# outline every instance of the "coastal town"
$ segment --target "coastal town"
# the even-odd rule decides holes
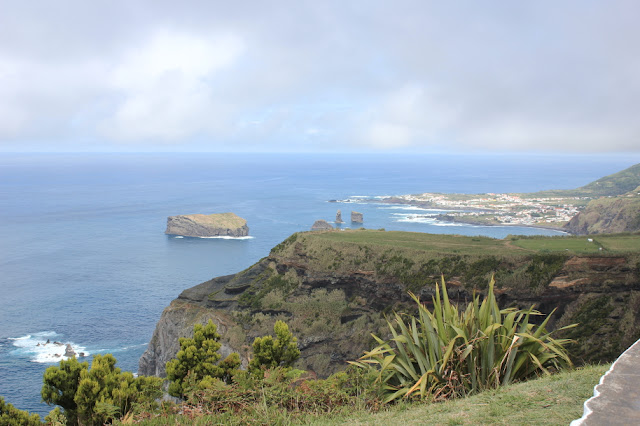
[[[382,197],[366,201],[390,204],[400,204],[416,206],[422,208],[443,210],[442,214],[434,215],[438,220],[488,225],[505,225],[538,226],[557,228],[562,226],[584,208],[592,197],[567,196],[559,197],[537,196],[530,194],[512,194],[502,193],[468,194],[423,193],[417,194]],[[340,200],[344,202],[363,202],[362,198],[357,200]],[[434,217],[433,213],[427,216]]]

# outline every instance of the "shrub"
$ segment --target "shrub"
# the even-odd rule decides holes
[[[10,403],[5,403],[4,399],[0,396],[0,425],[13,426],[30,426],[41,425],[40,418],[37,414],[30,414],[26,411],[20,410],[16,408]]]
[[[110,354],[94,356],[90,370],[86,362],[80,363],[74,358],[60,362],[60,366],[48,367],[43,376],[43,387],[41,392],[43,401],[51,405],[57,405],[63,408],[66,419],[69,424],[102,424],[108,421],[121,417],[131,411],[135,404],[149,404],[161,396],[161,379],[156,377],[147,377],[143,376],[135,378],[131,372],[123,372],[115,367],[116,359]],[[59,413],[51,412],[51,416],[59,417]]]
[[[442,296],[437,284],[431,313],[414,294],[409,293],[418,305],[419,317],[396,314],[393,321],[386,320],[393,338],[388,343],[373,335],[379,345],[351,364],[364,368],[378,370],[378,378],[384,386],[387,402],[403,397],[416,397],[436,400],[460,396],[530,378],[541,372],[548,374],[552,371],[572,365],[564,347],[568,339],[553,339],[546,328],[550,315],[539,326],[529,323],[530,315],[542,315],[534,310],[499,309],[493,292],[494,280],[490,280],[488,294],[481,304],[477,294],[463,312],[449,302],[445,282],[442,278]]]
[[[253,343],[253,358],[249,364],[249,370],[254,374],[261,374],[263,370],[278,367],[290,367],[298,358],[300,354],[297,343],[297,338],[292,336],[286,323],[279,320],[274,325],[274,332],[276,336],[275,340],[271,335],[256,338]]]
[[[240,358],[237,353],[233,353],[220,363],[216,364],[222,356],[217,352],[221,346],[219,342],[220,336],[217,332],[217,326],[210,320],[206,325],[194,324],[194,333],[192,338],[179,338],[180,349],[175,358],[166,363],[167,379],[171,381],[167,392],[173,396],[182,397],[190,386],[197,385],[203,380],[219,379],[229,383],[234,373],[240,365]]]

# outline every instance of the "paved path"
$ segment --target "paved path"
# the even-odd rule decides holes
[[[594,389],[594,396],[584,403],[584,414],[582,418],[572,422],[570,426],[617,425],[640,425],[640,339],[618,358],[607,372],[601,377],[600,382]]]

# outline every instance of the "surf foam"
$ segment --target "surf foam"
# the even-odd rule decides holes
[[[195,238],[210,239],[217,239],[236,240],[247,240],[255,238],[252,236],[233,237],[231,236],[212,236],[210,237],[197,237]]]
[[[62,360],[66,360],[69,358],[64,356],[67,344],[70,344],[76,354],[84,353],[84,357],[90,355],[86,348],[75,343],[62,340],[60,335],[53,331],[45,331],[14,338],[8,338],[17,349],[11,352],[15,355],[29,357],[31,362],[44,363],[56,363]]]

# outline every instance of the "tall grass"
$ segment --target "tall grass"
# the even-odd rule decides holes
[[[385,401],[389,402],[402,397],[438,400],[462,396],[524,380],[542,373],[546,374],[572,365],[564,346],[570,340],[564,339],[554,339],[546,327],[551,315],[547,316],[540,325],[530,323],[531,315],[542,315],[531,308],[524,310],[512,308],[500,310],[494,295],[494,281],[492,277],[489,284],[488,294],[480,304],[480,296],[476,295],[463,312],[449,301],[443,278],[441,290],[436,283],[436,293],[433,299],[433,312],[429,311],[414,294],[409,293],[418,306],[418,316],[395,314],[393,319],[387,321],[392,337],[390,341],[385,341],[373,335],[379,345],[351,364],[367,369],[376,369],[387,393]]]

